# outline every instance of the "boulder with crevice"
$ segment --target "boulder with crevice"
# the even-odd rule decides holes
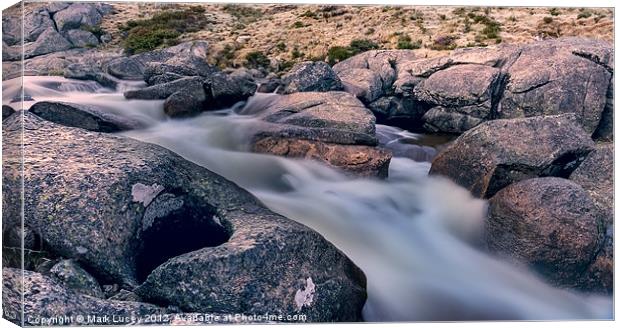
[[[302,225],[271,212],[249,193],[227,180],[159,146],[117,135],[105,134],[59,125],[24,112],[23,172],[5,172],[3,183],[10,189],[24,179],[24,222],[43,238],[46,248],[65,258],[80,262],[103,285],[118,284],[121,288],[135,291],[144,301],[174,305],[186,311],[232,313],[305,313],[309,321],[361,321],[361,311],[366,298],[364,275],[348,258],[317,233]],[[6,146],[17,146],[21,141],[10,137],[10,131],[21,131],[21,120],[10,118],[3,123],[3,134]],[[44,307],[36,297],[31,303],[43,309],[41,314],[66,313],[66,306],[74,307],[74,302],[49,303]],[[90,313],[96,313],[109,304],[138,304],[130,302],[103,301],[93,304],[87,296],[81,296]],[[54,287],[52,294],[65,301],[65,291]],[[264,269],[277,266],[282,269],[274,271]],[[18,298],[5,294],[15,303]],[[37,296],[47,300],[46,292]],[[112,308],[107,313],[116,313],[116,307]],[[309,278],[314,286],[310,289]]]
[[[580,125],[576,117],[571,114],[554,116],[543,116],[527,118],[494,120],[485,122],[466,132],[460,136],[434,159],[430,173],[446,176],[458,184],[471,191],[474,196],[488,198],[492,196],[501,189],[515,182],[535,177],[550,176],[568,177],[594,148],[594,143]]]
[[[98,25],[104,16],[97,10],[96,4],[88,3],[73,3],[63,9],[58,11],[54,15],[54,20],[59,31],[65,32],[74,29],[78,29],[84,26],[92,27]]]

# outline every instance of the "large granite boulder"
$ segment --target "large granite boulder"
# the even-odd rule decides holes
[[[354,94],[366,104],[370,103],[379,98],[391,89],[397,75],[397,71],[395,67],[397,63],[408,60],[413,60],[415,56],[413,51],[401,50],[372,50],[355,56],[334,65],[333,69],[338,75],[344,84],[345,90]]]
[[[23,172],[5,171],[3,183],[9,190],[17,187],[24,178],[24,222],[42,237],[47,249],[83,264],[103,285],[116,284],[130,291],[140,284],[139,295],[148,302],[157,300],[185,309],[192,309],[205,313],[215,309],[229,313],[305,313],[310,321],[338,321],[361,320],[361,311],[365,298],[365,278],[362,272],[337,249],[314,231],[270,211],[251,195],[231,182],[161,147],[120,136],[93,132],[52,123],[26,112],[24,124]],[[21,120],[10,118],[3,123],[4,140],[8,147],[19,147],[20,139],[11,137],[10,132],[21,130]]]
[[[389,122],[412,130],[422,129],[426,131],[459,134],[474,127],[482,122],[495,119],[555,115],[566,113],[576,114],[582,127],[596,139],[609,140],[613,139],[613,87],[611,82],[613,75],[613,46],[601,40],[578,38],[561,38],[522,45],[502,45],[494,47],[457,49],[448,56],[426,59],[416,58],[412,51],[369,51],[334,65],[334,69],[345,85],[345,90],[362,99],[377,115],[381,122]]]
[[[67,325],[108,325],[144,324],[143,319],[149,315],[164,314],[165,310],[154,305],[142,303],[107,300],[77,293],[65,287],[51,278],[35,272],[11,268],[2,268],[3,286],[2,301],[4,313],[4,318],[18,325],[46,326]],[[88,315],[101,318],[107,318],[107,322],[88,321]],[[131,321],[113,323],[112,316],[118,318],[127,318]]]
[[[64,32],[73,29],[78,29],[83,26],[96,26],[101,22],[103,15],[99,11],[96,4],[88,3],[74,3],[61,10],[57,11],[54,15],[54,20],[58,30]]]
[[[460,133],[470,129],[482,122],[492,114],[493,100],[501,87],[502,75],[498,68],[482,65],[469,64],[453,66],[437,72],[418,84],[413,91],[414,96],[417,100],[433,106],[422,118],[426,130],[432,132],[441,132]]]
[[[176,74],[181,76],[200,75],[201,72],[210,70],[210,66],[208,66],[204,60],[209,44],[205,41],[188,41],[172,47],[137,54],[127,57],[122,57],[112,60],[105,64],[104,71],[120,79],[133,80],[144,80],[149,82],[156,76],[167,71],[174,73],[178,73],[180,69],[184,74]],[[148,63],[157,63],[155,65],[147,70]],[[192,74],[185,74],[190,72],[196,72]]]
[[[101,132],[117,132],[139,128],[144,126],[139,122],[129,118],[111,113],[103,108],[93,105],[88,105],[60,102],[50,102],[44,101],[36,103],[30,107],[29,111],[34,114],[46,120],[67,126],[76,127],[92,131]]]
[[[23,19],[21,15],[21,9],[19,12],[20,15],[13,15],[9,14],[3,15],[3,41],[10,45],[16,45],[22,41],[22,34],[24,43],[35,41],[46,29],[54,27],[54,23],[50,16],[50,13],[43,7],[39,7],[24,11]],[[23,23],[23,35],[22,32],[22,21]]]
[[[24,44],[23,53],[24,58],[30,58],[46,54],[67,50],[74,46],[68,41],[52,27],[50,27],[41,33],[35,41]],[[3,61],[6,60],[11,61],[20,60],[22,55],[21,46],[15,46],[9,47],[3,44]]]
[[[487,223],[487,246],[492,251],[527,264],[557,286],[573,288],[584,288],[581,284],[584,272],[589,268],[599,251],[603,247],[604,235],[603,218],[586,191],[574,182],[563,178],[548,177],[529,179],[515,183],[501,190],[489,200],[489,213]]]
[[[461,135],[434,159],[430,173],[443,175],[472,192],[474,196],[487,198],[493,196],[496,192],[514,182],[540,176],[551,176],[568,177],[594,148],[594,143],[586,132],[582,129],[575,116],[570,114],[555,116],[544,116],[516,119],[504,119],[485,122]]]
[[[15,113],[15,110],[11,107],[7,105],[2,105],[2,119],[3,121],[14,113]]]
[[[320,61],[316,62],[309,61],[296,64],[289,72],[282,77],[282,81],[283,87],[280,89],[282,93],[287,94],[297,92],[305,92],[314,91],[318,92],[339,91],[343,89],[343,85],[340,79],[328,64]]]
[[[595,148],[575,170],[570,176],[570,180],[574,181],[586,190],[594,202],[603,214],[607,225],[613,224],[613,215],[614,173],[614,145],[610,143],[597,144]]]
[[[75,29],[67,32],[66,36],[68,40],[73,46],[78,47],[93,47],[98,45],[99,41],[97,37],[93,34],[91,32],[79,29]]]
[[[377,143],[375,132],[375,119],[371,112],[356,98],[345,92],[332,91],[324,93],[316,92],[305,92],[286,95],[269,95],[269,101],[264,101],[258,106],[249,105],[240,110],[240,114],[253,114],[261,120],[253,124],[246,130],[253,151],[292,157],[303,157],[321,161],[329,165],[365,176],[386,176],[391,154],[376,147]]]

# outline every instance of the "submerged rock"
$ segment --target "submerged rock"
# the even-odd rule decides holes
[[[297,63],[289,72],[282,77],[283,88],[281,89],[282,93],[287,94],[297,92],[305,92],[314,91],[318,92],[335,91],[339,91],[343,89],[343,85],[340,79],[328,64],[320,61],[316,62],[309,62]]]
[[[62,256],[82,263],[103,284],[117,284],[130,291],[145,280],[136,293],[146,301],[161,302],[204,313],[217,310],[227,313],[307,313],[309,321],[346,321],[361,320],[361,310],[365,300],[365,278],[362,272],[336,248],[315,232],[302,225],[271,212],[250,194],[229,181],[161,147],[120,136],[93,132],[51,123],[25,112],[23,172],[6,173],[3,182],[9,189],[17,186],[16,181],[24,180],[24,221],[41,236],[47,248]],[[296,291],[302,290],[309,277],[316,287],[313,301],[296,302]],[[10,118],[2,124],[6,146],[15,146],[20,143],[8,134],[18,122]],[[112,300],[94,304],[83,302],[91,313],[97,313]],[[57,303],[48,303],[41,314],[60,313]],[[65,292],[55,287],[52,294],[65,300]],[[115,306],[108,313],[116,313]]]
[[[542,176],[551,176],[568,177],[579,165],[593,148],[594,143],[581,127],[574,115],[567,114],[556,116],[546,116],[516,119],[488,121],[464,133],[434,159],[430,173],[443,175],[448,177],[458,184],[471,191],[475,196],[487,198],[492,196],[501,189],[517,181]]]
[[[88,105],[60,102],[49,102],[45,101],[36,103],[28,110],[38,116],[48,121],[71,127],[76,127],[92,131],[101,132],[116,132],[138,128],[142,126],[141,122],[134,121],[128,118],[108,112],[104,109],[93,105]]]
[[[585,190],[570,180],[552,177],[523,180],[501,190],[491,198],[487,226],[487,245],[491,251],[508,256],[520,262],[526,263],[549,280],[553,285],[580,289],[582,276],[591,264],[599,249],[603,246],[604,234],[602,217]]]

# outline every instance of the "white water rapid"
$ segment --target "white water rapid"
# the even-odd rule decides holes
[[[253,115],[240,115],[231,110],[208,113],[189,119],[167,119],[163,113],[162,101],[126,101],[119,91],[104,89],[91,82],[68,80],[57,77],[25,77],[24,93],[35,100],[24,103],[26,108],[35,101],[63,101],[102,106],[113,113],[141,120],[148,128],[125,132],[126,136],[162,146],[233,181],[253,193],[274,211],[308,226],[317,231],[341,250],[365,272],[368,282],[368,298],[363,314],[366,321],[404,321],[506,319],[513,320],[604,319],[613,317],[612,297],[588,295],[554,288],[526,269],[487,254],[478,244],[486,209],[486,202],[471,197],[467,191],[442,178],[426,176],[431,164],[397,156],[391,161],[388,180],[352,178],[320,164],[306,160],[296,160],[246,152],[244,127],[253,123]],[[390,127],[378,126],[378,132],[395,137],[394,142],[416,143],[421,136]],[[264,102],[277,95],[257,94],[239,112],[246,114],[258,111]],[[3,103],[8,104],[20,91],[17,79],[3,83]]]

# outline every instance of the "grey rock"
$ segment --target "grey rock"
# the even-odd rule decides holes
[[[19,225],[8,228],[4,234],[3,245],[7,246],[21,249],[22,248],[32,250],[36,249],[39,244],[40,239],[33,230],[26,226]]]
[[[580,282],[583,274],[592,262],[603,243],[604,233],[602,218],[585,190],[570,180],[552,177],[523,180],[503,189],[490,199],[489,217],[487,223],[487,245],[491,251],[510,257],[520,262],[525,263],[547,278],[553,285],[571,288],[581,288]]]
[[[77,29],[83,26],[96,26],[101,22],[102,14],[97,10],[97,6],[95,4],[87,3],[73,3],[66,8],[59,11],[54,14],[54,20],[55,20],[57,29],[64,32],[73,29]]]
[[[48,121],[71,127],[76,127],[92,131],[101,132],[116,132],[134,129],[142,127],[140,123],[131,119],[110,113],[104,109],[97,106],[62,102],[49,102],[45,101],[36,103],[28,110],[32,113]]]
[[[3,277],[3,290],[2,297],[5,319],[21,326],[22,314],[32,322],[41,322],[41,325],[55,325],[49,318],[57,318],[72,317],[76,320],[77,316],[87,314],[102,317],[106,316],[131,317],[136,318],[154,314],[164,314],[164,310],[154,305],[142,303],[104,300],[90,296],[79,294],[65,288],[50,278],[35,272],[3,267],[2,273]],[[137,321],[132,324],[138,324],[143,322]],[[74,320],[72,326],[78,323]],[[63,323],[72,324],[67,322]]]
[[[24,57],[29,58],[37,56],[70,49],[72,46],[70,42],[68,41],[52,28],[49,28],[40,34],[36,41],[24,45]]]
[[[438,132],[459,134],[473,128],[483,122],[484,118],[480,118],[470,115],[468,108],[477,107],[475,106],[469,106],[464,109],[465,113],[459,112],[461,111],[438,106],[432,108],[423,115],[422,118],[425,130],[431,132]]]
[[[614,155],[614,145],[610,143],[597,144],[595,148],[575,170],[570,176],[570,180],[575,182],[585,189],[604,216],[605,224],[609,225],[613,224],[613,215],[614,173],[614,165],[613,161]]]
[[[161,300],[184,309],[195,308],[202,312],[217,308],[235,313],[282,312],[298,308],[295,298],[298,289],[304,291],[304,282],[311,277],[316,287],[314,301],[301,306],[301,313],[307,313],[309,321],[331,321],[360,320],[365,297],[365,279],[363,273],[339,251],[318,234],[302,225],[271,212],[249,193],[223,178],[161,147],[120,136],[91,132],[81,129],[66,127],[42,120],[29,113],[25,113],[24,160],[25,220],[56,253],[84,264],[104,284],[117,284],[130,291],[142,280],[146,279],[136,293],[147,301]],[[10,134],[17,122],[10,118],[3,125],[3,137],[8,147],[19,144]],[[119,304],[110,300],[95,304],[84,302],[88,313],[99,313],[100,304]],[[7,174],[4,178],[9,186],[13,186],[19,175]],[[275,267],[280,262],[279,269],[266,274],[265,268]],[[46,307],[38,305],[42,315],[50,314]],[[64,294],[55,290],[52,294],[62,299]],[[342,299],[350,300],[342,306]],[[54,162],[44,162],[52,157]],[[116,313],[114,308],[107,313]]]
[[[328,64],[320,61],[316,62],[309,61],[296,64],[289,72],[282,77],[283,88],[280,90],[285,94],[297,92],[303,92],[314,91],[318,92],[335,91],[343,90],[343,85],[340,79]]]
[[[226,108],[231,106],[241,101],[245,101],[256,92],[257,86],[252,77],[246,74],[232,74],[228,75],[220,73],[215,73],[208,77],[206,81],[205,87],[207,94],[207,106],[206,110],[212,110]]]
[[[110,61],[105,65],[105,71],[111,75],[120,79],[131,80],[142,80],[144,71],[144,64],[135,58],[129,57],[120,57],[122,58],[117,58]]]
[[[372,50],[360,54],[338,63],[333,66],[334,70],[342,80],[346,90],[350,90],[366,103],[369,103],[384,95],[392,87],[397,75],[397,71],[396,67],[402,62],[415,59],[415,55],[413,51],[403,50]]]
[[[474,196],[487,198],[492,196],[501,189],[517,181],[542,176],[551,176],[568,177],[572,171],[576,169],[594,147],[594,143],[581,127],[574,115],[566,114],[557,116],[545,116],[517,119],[488,121],[464,133],[434,159],[430,173],[443,175],[472,192]]]
[[[165,99],[177,92],[184,91],[199,92],[199,90],[204,90],[205,79],[201,77],[186,77],[167,83],[159,84],[140,89],[127,91],[123,95],[128,99]]]
[[[99,45],[99,41],[95,35],[90,32],[84,30],[78,29],[68,30],[67,35],[68,41],[72,43],[76,47],[91,47]]]
[[[99,284],[95,278],[82,268],[79,264],[72,260],[62,260],[55,264],[50,270],[50,275],[58,280],[67,288],[78,293],[88,295],[99,298],[103,298],[104,296],[103,292]]]
[[[45,7],[50,14],[53,14],[59,11],[67,8],[70,4],[65,2],[52,2],[48,3],[46,7]]]
[[[252,151],[282,156],[306,158],[320,161],[326,164],[357,175],[385,177],[391,157],[390,153],[375,147],[377,143],[375,132],[375,119],[371,112],[355,97],[345,92],[330,91],[332,92],[303,92],[286,95],[265,95],[265,101],[252,106],[247,106],[240,110],[240,114],[253,114],[260,120],[245,131]]]
[[[169,96],[164,103],[164,112],[171,117],[186,117],[198,114],[204,110],[206,97],[204,89],[185,90],[177,91]]]
[[[15,110],[11,107],[7,105],[2,105],[2,119],[3,121],[14,113],[15,113]]]
[[[116,89],[118,83],[116,79],[108,74],[104,73],[95,67],[90,66],[82,64],[69,64],[64,70],[63,76],[66,78],[82,80],[90,80],[95,81],[107,88]]]
[[[24,12],[23,21],[21,16],[3,15],[3,41],[10,45],[16,45],[22,41],[22,20],[23,22],[23,42],[33,42],[46,30],[54,27],[54,23],[50,17],[49,12],[43,7],[38,7]]]
[[[164,75],[168,75],[168,79],[172,75],[181,76],[200,76],[207,77],[218,71],[216,68],[210,65],[202,58],[194,56],[186,57],[176,56],[169,59],[164,62],[150,62],[145,65],[144,72],[144,80],[150,85],[158,84],[159,76]]]
[[[125,301],[136,302],[142,302],[142,299],[136,294],[134,292],[123,289],[122,288],[119,292],[109,298],[109,300]]]

